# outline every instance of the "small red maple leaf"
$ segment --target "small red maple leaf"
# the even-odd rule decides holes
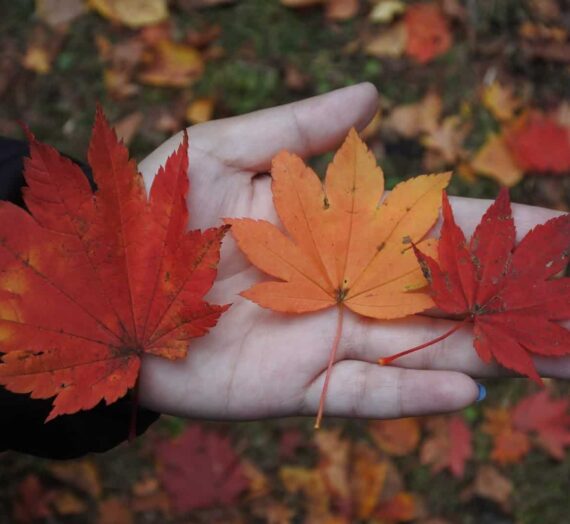
[[[195,509],[223,505],[234,504],[242,493],[249,487],[249,482],[242,468],[239,457],[234,450],[228,437],[212,431],[205,431],[198,425],[187,427],[184,433],[174,440],[161,442],[157,448],[157,455],[160,479],[172,502],[174,509],[181,514]]]
[[[566,399],[552,399],[545,389],[537,393],[524,398],[513,409],[512,416],[513,426],[518,430],[529,433],[536,432],[537,438],[537,443],[553,457],[559,460],[563,460],[565,455],[565,448],[570,446],[570,401]]]
[[[516,231],[512,215],[508,191],[504,188],[483,217],[469,243],[455,221],[447,196],[443,198],[443,224],[438,249],[439,262],[413,247],[423,271],[430,284],[430,293],[437,307],[451,315],[464,316],[464,320],[447,333],[430,342],[379,361],[386,364],[403,355],[430,345],[450,335],[468,321],[474,323],[474,346],[480,358],[487,364],[494,357],[499,364],[542,383],[530,355],[559,356],[570,354],[570,333],[556,321],[570,319],[570,278],[552,278],[566,268],[570,252],[570,214],[560,216],[534,228],[515,246]]]
[[[136,384],[143,353],[177,360],[187,355],[189,339],[206,334],[227,306],[210,305],[202,299],[215,279],[221,239],[228,227],[214,228],[204,231],[187,231],[188,141],[186,135],[182,144],[158,172],[148,197],[141,176],[123,144],[119,140],[98,108],[88,155],[97,189],[94,194],[82,170],[50,146],[39,143],[30,133],[30,158],[26,160],[24,176],[28,185],[22,194],[30,214],[8,202],[0,202],[0,354],[0,383],[14,393],[29,393],[34,399],[55,397],[52,410],[47,419],[91,408],[103,400],[110,405]]]
[[[521,117],[506,131],[506,142],[514,157],[517,164],[525,170],[563,174],[570,171],[570,129],[560,124],[553,118],[546,116],[539,112],[535,111]]]

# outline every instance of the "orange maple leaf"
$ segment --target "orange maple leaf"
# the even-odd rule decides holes
[[[143,353],[179,360],[187,354],[189,339],[206,334],[227,307],[207,304],[203,298],[215,279],[221,239],[227,227],[187,232],[188,137],[158,172],[148,198],[141,177],[127,152],[98,108],[88,156],[97,188],[95,195],[81,169],[49,146],[40,143],[30,134],[31,157],[26,161],[24,199],[31,214],[7,202],[0,202],[0,352],[4,353],[0,366],[0,383],[14,393],[30,393],[33,398],[55,398],[48,419],[94,407],[103,399],[108,405],[121,397],[136,383]]]
[[[329,165],[324,186],[316,175],[298,156],[282,151],[273,160],[272,170],[274,203],[280,219],[291,237],[287,237],[274,224],[250,219],[227,219],[238,245],[255,266],[280,280],[256,284],[241,295],[265,307],[281,312],[300,313],[315,311],[337,305],[339,311],[337,332],[330,359],[316,425],[319,425],[331,369],[342,330],[344,306],[359,314],[378,319],[399,318],[425,310],[433,305],[431,298],[421,290],[426,282],[410,247],[417,242],[433,253],[436,243],[433,239],[422,240],[437,219],[443,190],[449,182],[450,174],[424,175],[399,184],[386,199],[382,200],[384,188],[383,174],[357,133],[353,129]]]

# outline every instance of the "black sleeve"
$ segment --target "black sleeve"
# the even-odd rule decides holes
[[[61,416],[47,423],[43,423],[51,408],[51,400],[34,400],[25,395],[11,393],[0,386],[0,415],[2,419],[0,430],[0,452],[10,449],[44,457],[61,459],[77,457],[91,451],[100,452],[105,451],[119,444],[128,437],[132,405],[129,395],[109,406],[101,404],[89,411],[82,411],[73,415]],[[28,144],[16,140],[0,138],[0,200],[8,200],[23,207],[21,189],[24,184],[23,171],[23,158],[29,154]],[[160,414],[138,407],[137,420],[137,434],[141,434],[158,418]],[[80,165],[93,186],[92,178],[88,168]]]

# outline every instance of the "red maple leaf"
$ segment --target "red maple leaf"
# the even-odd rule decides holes
[[[429,438],[424,441],[420,455],[422,464],[431,464],[434,474],[448,468],[457,479],[463,477],[465,468],[465,463],[473,456],[472,441],[472,434],[471,430],[462,417],[457,416],[451,417],[436,417],[428,421],[428,426],[431,426],[432,434]]]
[[[537,443],[553,457],[559,460],[563,460],[565,455],[564,448],[570,446],[570,401],[563,399],[556,400],[551,398],[546,389],[522,399],[514,408],[512,414],[513,425],[516,429],[527,433],[536,432],[537,436]]]
[[[503,189],[495,201],[486,212],[468,244],[462,231],[456,224],[447,196],[443,198],[443,223],[438,250],[439,262],[414,248],[423,271],[430,284],[432,297],[438,308],[454,316],[464,316],[464,320],[447,333],[430,342],[380,361],[384,365],[398,357],[440,341],[462,327],[464,322],[469,321],[474,323],[474,346],[480,358],[487,364],[494,357],[499,364],[529,377],[542,384],[530,355],[559,356],[570,354],[570,333],[556,321],[570,319],[570,278],[552,278],[566,267],[570,253],[570,215],[564,215],[537,226],[515,247],[516,232],[507,189]]]
[[[0,202],[0,352],[4,353],[0,367],[0,383],[14,393],[30,393],[33,398],[55,398],[48,419],[94,407],[102,400],[110,405],[136,384],[143,353],[177,360],[186,356],[189,339],[206,334],[227,306],[208,305],[203,298],[215,279],[221,241],[226,227],[187,232],[188,137],[158,172],[148,198],[141,177],[126,150],[98,108],[88,155],[97,189],[95,195],[79,167],[63,157],[54,149],[39,142],[30,134],[31,157],[26,161],[24,174],[28,185],[22,193],[30,214],[8,202]]]
[[[520,118],[506,133],[506,142],[514,157],[517,164],[525,170],[556,173],[565,173],[570,171],[570,129],[558,123],[553,119],[538,112],[533,112]]]
[[[177,439],[161,442],[157,450],[157,457],[159,465],[159,475],[162,483],[172,502],[174,509],[180,513],[221,504],[233,504],[249,486],[249,482],[242,469],[240,459],[231,446],[229,438],[218,433],[204,431],[199,425],[189,426]]]
[[[446,19],[441,10],[437,5],[428,3],[417,3],[409,6],[404,16],[404,23],[407,33],[407,37],[406,54],[422,64],[429,62],[438,56],[445,53],[452,46],[452,36]]]

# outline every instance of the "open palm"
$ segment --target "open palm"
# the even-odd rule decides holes
[[[246,419],[316,413],[336,327],[337,315],[335,308],[306,315],[287,315],[266,310],[240,297],[239,292],[267,278],[251,265],[239,251],[231,238],[226,238],[222,251],[218,280],[208,297],[212,303],[233,303],[209,335],[191,342],[189,354],[184,362],[170,362],[151,357],[145,358],[141,379],[142,403],[155,410],[183,416],[219,419]],[[229,119],[206,123],[190,128],[190,227],[194,229],[220,225],[220,217],[252,217],[278,222],[273,206],[268,171],[272,157],[284,148],[306,158],[336,148],[351,127],[363,128],[376,112],[377,92],[371,84],[361,84],[300,102]],[[493,376],[499,374],[496,366],[486,366],[475,356],[469,325],[439,345],[402,359],[397,366],[381,367],[376,364],[377,359],[429,340],[448,330],[452,321],[441,318],[418,316],[392,321],[371,321],[346,311],[344,329],[332,375],[325,411],[329,415],[380,418],[416,415],[460,409],[477,399],[478,389],[471,376]],[[489,202],[462,198],[453,201],[457,221],[467,233],[473,230]],[[180,134],[167,141],[142,162],[140,167],[148,186],[159,167],[180,142]],[[523,235],[533,226],[554,216],[556,212],[525,206],[513,206],[519,235]],[[570,378],[570,359],[536,359],[539,370],[548,375]]]

